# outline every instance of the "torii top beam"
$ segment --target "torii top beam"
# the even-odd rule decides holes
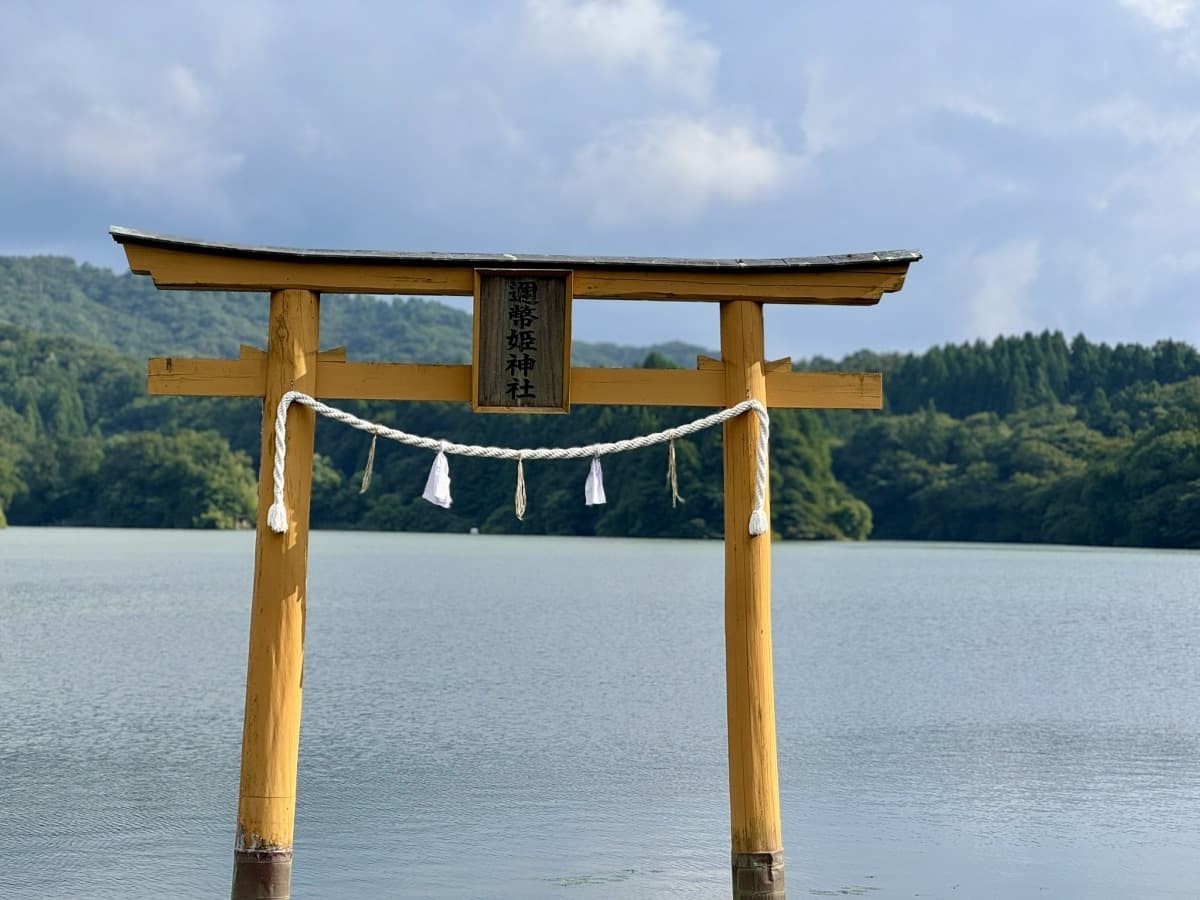
[[[159,288],[258,291],[299,288],[322,292],[463,296],[472,295],[476,268],[568,269],[574,272],[574,298],[653,300],[722,301],[743,299],[772,303],[864,306],[878,303],[883,294],[902,288],[909,265],[922,257],[917,250],[899,250],[827,256],[762,259],[681,259],[650,257],[620,257],[317,250],[227,244],[173,237],[116,226],[109,230],[114,240],[124,246],[133,273],[150,275]]]

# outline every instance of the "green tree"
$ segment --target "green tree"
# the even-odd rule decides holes
[[[245,454],[231,450],[226,441],[214,432],[181,431],[167,435],[150,432],[136,432],[114,436],[104,444],[103,456],[92,479],[83,487],[92,502],[73,518],[75,524],[157,528],[228,528],[253,521],[256,502],[256,481]]]

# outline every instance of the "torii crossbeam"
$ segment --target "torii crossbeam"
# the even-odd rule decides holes
[[[236,360],[150,359],[149,390],[154,394],[262,397],[264,417],[255,566],[232,898],[289,898],[298,757],[314,414],[304,407],[292,410],[286,451],[288,532],[277,535],[266,526],[274,458],[273,423],[279,399],[291,389],[319,398],[467,402],[483,410],[479,355],[480,278],[565,279],[568,349],[570,299],[676,300],[720,303],[721,360],[700,359],[696,370],[566,368],[560,404],[601,404],[727,407],[752,398],[770,407],[878,409],[883,404],[880,374],[792,372],[790,360],[764,359],[763,304],[871,305],[902,287],[909,265],[922,257],[915,251],[758,260],[708,260],[299,250],[232,245],[174,238],[114,226],[110,235],[124,247],[132,272],[150,275],[159,288],[270,292],[270,315],[266,352],[245,348]],[[733,894],[735,900],[785,897],[773,687],[770,611],[770,535],[748,535],[758,424],[755,416],[742,416],[724,423],[726,661]],[[319,352],[319,310],[321,293],[354,293],[476,296],[476,363],[470,366],[347,362],[344,351]]]

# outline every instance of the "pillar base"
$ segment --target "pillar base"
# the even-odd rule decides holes
[[[292,850],[253,851],[249,850],[235,850],[233,882],[231,900],[289,900],[292,862]]]
[[[766,852],[744,853],[733,853],[732,860],[733,900],[785,900],[785,888],[783,850]]]

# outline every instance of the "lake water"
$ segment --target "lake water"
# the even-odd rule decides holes
[[[717,898],[729,896],[721,544],[700,542],[315,533],[311,545],[305,689],[293,886],[296,898],[381,897],[528,898]],[[775,664],[788,895],[890,898],[1192,898],[1200,896],[1200,553],[867,543],[774,545]],[[236,803],[253,534],[15,529],[0,532],[0,898],[228,897]],[[462,861],[456,889],[444,889],[448,859]]]

